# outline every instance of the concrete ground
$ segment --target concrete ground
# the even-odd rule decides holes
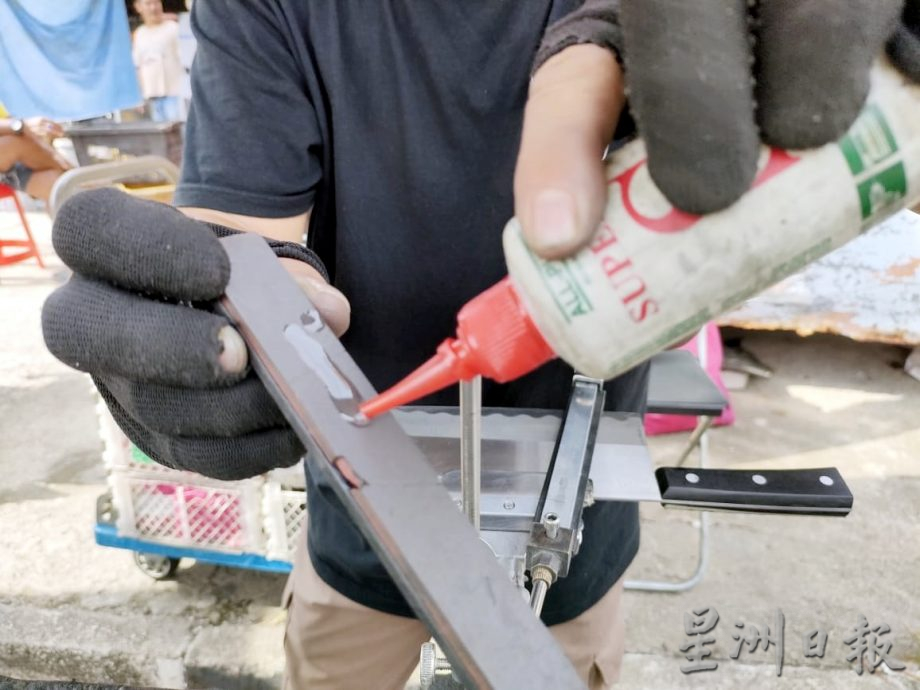
[[[681,595],[628,592],[625,596],[627,638],[621,688],[736,688],[920,688],[920,383],[902,374],[903,350],[831,337],[798,338],[784,334],[750,334],[744,345],[777,371],[773,379],[756,381],[733,397],[738,423],[711,433],[712,464],[721,467],[752,468],[839,467],[856,497],[853,513],[845,519],[713,514],[709,570],[701,585]],[[49,266],[43,271],[30,262],[0,269],[0,640],[0,676],[197,688],[278,688],[282,666],[283,613],[278,605],[285,578],[280,576],[186,563],[174,581],[152,582],[135,567],[128,552],[95,546],[92,534],[96,498],[105,486],[89,379],[60,365],[43,348],[38,317],[42,300],[67,274],[50,250],[48,218],[34,213],[30,218]],[[630,578],[685,574],[693,567],[697,513],[643,506],[643,544]],[[844,641],[862,613],[873,627],[886,622],[891,656],[904,662],[906,670],[858,675],[846,658],[850,650]],[[720,613],[712,651],[718,670],[683,675],[684,614],[707,606]],[[783,676],[776,677],[773,648],[730,658],[736,621],[771,629],[777,608],[785,615]],[[815,627],[829,633],[824,659],[804,657],[802,635]],[[652,439],[654,457],[664,462],[677,453],[686,435]],[[0,213],[0,232],[13,222],[10,213]]]

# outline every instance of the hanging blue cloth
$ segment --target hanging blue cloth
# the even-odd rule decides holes
[[[99,116],[112,111],[139,105],[142,101],[131,56],[131,40],[124,0],[0,0],[0,100],[9,112],[18,117],[43,116],[59,120],[75,120]]]

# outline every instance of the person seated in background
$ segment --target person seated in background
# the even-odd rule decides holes
[[[151,119],[155,121],[173,121],[183,119],[181,96],[184,71],[180,57],[178,23],[164,13],[161,0],[135,0],[134,7],[144,23],[134,31],[133,44],[133,57],[142,94],[148,107]]]
[[[13,118],[0,118],[0,184],[4,184],[35,198],[47,202],[54,184],[61,175],[71,167],[55,150],[51,144],[54,139],[62,135],[61,127],[56,123],[40,116],[26,120]]]

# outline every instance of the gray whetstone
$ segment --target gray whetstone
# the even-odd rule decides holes
[[[719,416],[728,404],[726,399],[708,376],[692,353],[684,350],[672,350],[657,354],[651,358],[647,403],[647,412],[656,413],[701,416]]]

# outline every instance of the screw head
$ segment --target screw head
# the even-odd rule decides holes
[[[557,537],[559,529],[559,518],[557,514],[553,512],[545,513],[542,520],[542,522],[547,538],[554,539]]]
[[[420,659],[420,685],[422,690],[428,690],[434,682],[437,661],[435,645],[431,642],[421,644]]]

